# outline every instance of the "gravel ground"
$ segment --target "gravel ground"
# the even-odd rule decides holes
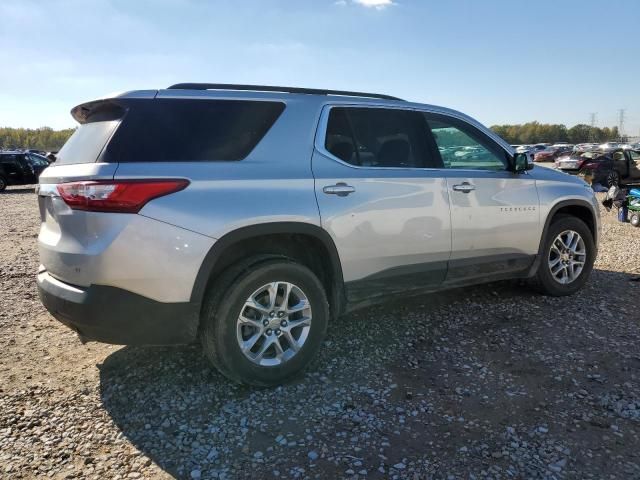
[[[640,282],[630,280],[640,272],[640,229],[616,222],[614,213],[603,212],[603,239],[596,269],[584,291],[570,298],[547,298],[531,292],[526,286],[505,282],[405,300],[353,313],[331,325],[326,343],[307,375],[296,383],[272,389],[236,387],[208,366],[197,347],[139,348],[79,343],[75,335],[50,317],[38,301],[33,279],[38,265],[36,242],[39,221],[35,197],[31,189],[13,188],[0,197],[0,478],[342,478],[599,478],[640,478]]]

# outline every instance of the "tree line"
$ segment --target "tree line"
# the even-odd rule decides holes
[[[569,128],[561,124],[543,124],[535,121],[529,123],[513,125],[495,125],[490,128],[511,144],[532,144],[546,142],[568,142],[573,144],[589,142],[595,142],[600,143],[615,140],[621,140],[617,127],[594,127],[584,124],[579,124]],[[0,149],[6,150],[13,149],[29,148],[47,151],[58,151],[75,130],[72,128],[60,130],[54,130],[49,127],[45,127],[34,129],[0,127]]]
[[[543,124],[535,121],[529,123],[513,125],[495,125],[490,128],[511,144],[527,144],[561,142],[567,142],[573,144],[593,142],[598,143],[620,140],[625,141],[620,137],[617,125],[611,128],[607,127],[594,127],[584,124],[579,124],[569,128],[562,124]]]
[[[59,150],[76,129],[72,128],[59,130],[54,130],[49,127],[44,127],[35,129],[0,127],[0,150],[22,149],[25,148],[47,151],[55,151]]]

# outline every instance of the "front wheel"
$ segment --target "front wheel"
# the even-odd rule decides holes
[[[7,181],[3,178],[5,177],[0,176],[0,192],[4,191],[5,190],[7,186]]]
[[[541,262],[535,278],[539,288],[543,294],[558,296],[570,295],[578,291],[586,282],[593,267],[596,251],[592,233],[583,221],[575,217],[562,215],[553,220],[544,239]]]
[[[216,282],[205,306],[202,321],[201,340],[205,354],[221,373],[236,382],[259,386],[271,386],[286,382],[300,373],[310,362],[319,349],[326,332],[329,315],[329,307],[322,284],[313,272],[306,267],[289,260],[280,258],[260,261],[256,263],[246,262],[242,265],[233,267]]]

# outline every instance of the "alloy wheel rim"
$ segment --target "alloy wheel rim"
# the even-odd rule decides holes
[[[583,271],[586,260],[586,246],[580,234],[572,230],[566,230],[557,235],[551,245],[548,257],[548,267],[553,279],[560,284],[566,285],[575,281]]]
[[[307,340],[310,330],[312,318],[311,305],[306,295],[301,288],[292,283],[283,281],[276,281],[264,285],[253,292],[243,305],[237,319],[237,340],[242,353],[252,362],[261,366],[276,366],[291,360],[301,349]]]

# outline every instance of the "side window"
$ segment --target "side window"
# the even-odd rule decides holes
[[[26,157],[28,163],[34,166],[48,166],[48,162],[42,157],[41,157],[37,155],[31,154]]]
[[[633,161],[635,162],[639,162],[640,160],[640,152],[636,151],[629,151],[630,156]]]
[[[345,108],[333,108],[330,112],[325,141],[325,149],[338,158],[353,165],[359,164],[352,132],[346,112]]]
[[[15,168],[20,163],[18,157],[18,155],[12,154],[8,155],[3,155],[2,162],[6,165],[10,165]]]
[[[613,153],[613,160],[616,161],[623,161],[624,159],[624,153],[620,151]]]
[[[425,114],[432,134],[437,146],[445,168],[458,169],[504,170],[508,167],[506,154],[498,146],[492,145],[489,139],[485,138],[481,132],[459,120],[435,114]]]
[[[14,154],[4,155],[0,156],[0,163],[8,173],[14,174],[21,172],[22,170],[20,163],[18,159],[18,156]]]
[[[286,106],[283,102],[238,100],[196,100],[156,99],[151,101],[131,103],[131,107],[106,148],[105,159],[110,162],[189,162],[212,161],[239,161],[249,155],[274,124]],[[89,139],[97,153],[108,137],[103,133],[89,133]],[[75,157],[81,156],[81,143],[73,147]],[[70,153],[63,148],[59,155],[64,157]]]
[[[325,143],[325,148],[335,156],[348,163],[365,167],[382,167],[421,168],[434,166],[434,160],[429,154],[426,131],[427,126],[422,114],[410,110],[356,107],[349,108],[333,107],[330,112]]]

